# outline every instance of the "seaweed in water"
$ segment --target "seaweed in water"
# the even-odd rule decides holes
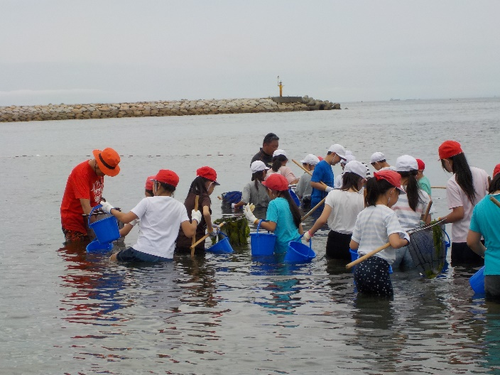
[[[437,221],[433,221],[431,224],[410,234],[411,241],[408,247],[413,260],[417,268],[422,275],[427,278],[433,278],[439,275],[442,271],[445,264],[445,250],[446,246],[444,241],[443,230]]]
[[[233,246],[242,246],[248,244],[247,240],[250,234],[250,229],[246,217],[226,217],[219,219],[215,220],[214,223],[219,225],[224,222],[224,225],[221,229],[227,236],[232,247]],[[211,239],[213,244],[216,242],[215,239]]]

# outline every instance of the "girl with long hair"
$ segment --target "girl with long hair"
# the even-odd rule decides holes
[[[283,175],[287,180],[289,184],[296,184],[299,180],[288,166],[286,166],[288,159],[285,151],[281,149],[274,150],[273,157],[272,167],[268,175],[276,173]]]
[[[199,207],[202,214],[201,221],[197,227],[196,234],[196,238],[199,239],[205,235],[205,230],[213,237],[218,236],[218,227],[212,223],[211,213],[212,215],[210,195],[213,193],[215,187],[220,184],[217,181],[217,173],[213,168],[206,166],[200,168],[196,171],[197,176],[191,184],[186,198],[184,204],[188,212],[194,209],[196,196],[199,196]],[[177,241],[176,253],[183,254],[190,254],[190,247],[192,244],[191,238],[187,237],[184,233],[180,231]],[[205,243],[203,241],[195,247],[195,253],[204,253],[205,249]]]
[[[443,169],[453,174],[447,183],[446,190],[447,199],[449,208],[452,212],[442,218],[446,223],[452,223],[452,235],[451,258],[452,264],[483,264],[483,259],[469,248],[466,241],[470,222],[474,206],[485,196],[489,185],[489,176],[484,170],[474,167],[470,167],[459,143],[448,139],[439,146],[439,156]]]
[[[421,189],[418,183],[417,176],[419,167],[416,159],[409,155],[403,155],[397,158],[396,165],[396,170],[401,177],[401,184],[406,193],[400,196],[397,202],[392,208],[396,213],[399,221],[404,231],[408,231],[417,228],[424,219],[425,213],[431,201],[429,195]],[[407,246],[397,249],[397,256],[395,261],[392,265],[393,268],[399,267],[402,269],[407,270],[415,268],[414,264]],[[431,219],[429,214],[425,219],[425,224],[429,224]]]

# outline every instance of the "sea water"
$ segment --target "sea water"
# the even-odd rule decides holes
[[[208,165],[216,169],[220,183],[213,195],[213,218],[223,216],[218,196],[224,191],[239,190],[250,180],[249,160],[258,150],[266,133],[275,132],[280,138],[280,147],[286,150],[291,168],[299,177],[303,172],[291,162],[311,153],[324,156],[330,144],[341,143],[359,159],[368,163],[371,153],[381,150],[392,165],[401,154],[408,154],[426,161],[426,173],[434,187],[444,187],[450,175],[442,170],[436,150],[446,138],[460,141],[470,164],[484,169],[490,174],[500,159],[498,151],[500,99],[403,101],[343,104],[341,111],[63,121],[0,124],[1,210],[3,217],[0,229],[0,372],[5,374],[100,373],[204,374],[409,373],[495,373],[500,371],[500,306],[473,294],[467,280],[478,268],[450,267],[441,277],[428,281],[411,272],[392,274],[395,295],[393,300],[357,297],[351,274],[342,262],[324,259],[327,230],[320,231],[313,239],[313,248],[319,256],[307,265],[289,265],[261,262],[251,257],[249,246],[235,249],[235,254],[221,256],[210,254],[195,260],[185,256],[168,263],[136,267],[110,263],[102,254],[86,254],[83,247],[64,247],[59,216],[59,206],[69,171],[97,148],[114,147],[122,156],[120,175],[105,180],[104,196],[115,206],[128,212],[143,196],[145,179],[162,168],[175,170],[181,178],[174,198],[183,201],[197,168]],[[448,214],[444,188],[433,188],[434,217]],[[124,241],[132,246],[138,234],[136,228]]]

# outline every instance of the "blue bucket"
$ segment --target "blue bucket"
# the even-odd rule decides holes
[[[250,233],[251,245],[251,250],[252,256],[268,256],[273,255],[276,241],[276,235],[272,233],[265,233],[259,232],[261,222],[260,220],[257,229],[257,233]]]
[[[94,210],[101,207],[100,203],[99,205],[93,207],[88,217],[88,222],[89,226],[94,232],[96,236],[98,241],[102,244],[108,243],[112,242],[116,240],[120,237],[117,219],[113,216],[107,217],[103,219],[90,223],[90,219]]]
[[[300,200],[294,191],[290,188],[289,187],[289,192],[291,197],[298,207],[300,207]]]
[[[218,241],[217,243],[210,247],[206,249],[207,252],[211,252],[215,254],[230,254],[234,252],[228,239],[227,235],[221,232],[220,234],[224,237],[223,239]]]
[[[312,249],[312,240],[309,241],[309,246],[302,243],[299,238],[299,241],[291,241],[289,244],[288,249],[284,258],[284,263],[305,263],[309,262],[316,257],[315,253]]]
[[[101,243],[96,239],[93,240],[93,241],[89,243],[86,247],[86,251],[89,253],[106,253],[113,249],[113,243],[109,242],[110,243]]]
[[[484,294],[485,292],[484,277],[484,267],[483,265],[471,278],[470,276],[469,282],[473,290],[476,294]]]
[[[355,250],[349,249],[349,250],[351,257],[351,262],[352,262],[358,259],[359,258],[359,254],[358,254],[357,250]]]

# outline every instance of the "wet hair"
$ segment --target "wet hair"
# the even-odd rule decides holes
[[[413,211],[416,211],[420,199],[419,194],[419,190],[420,190],[417,179],[418,170],[411,170],[413,171],[398,172],[402,178],[407,178],[407,181],[405,190],[408,198],[408,202],[410,207]]]
[[[378,180],[374,177],[368,179],[365,187],[366,189],[365,204],[368,208],[368,206],[375,206],[376,202],[380,195],[384,194],[390,189],[395,187],[389,183],[389,182],[383,179]]]
[[[176,188],[176,187],[170,184],[165,183],[158,181],[156,181],[162,188],[168,192],[172,193],[175,192]]]
[[[286,161],[288,160],[286,156],[284,155],[280,155],[273,157],[272,171],[273,170],[274,172],[278,172],[279,168],[282,166],[282,162]]]
[[[273,141],[279,141],[279,137],[274,133],[269,133],[264,137],[263,144],[268,144],[272,142]]]
[[[289,205],[293,217],[293,221],[298,229],[301,222],[301,217],[299,209],[289,192],[289,190],[285,190],[283,191],[277,191],[279,197],[286,199]]]
[[[452,170],[455,175],[455,179],[457,183],[464,192],[468,198],[471,203],[473,203],[476,196],[476,193],[474,188],[473,181],[472,173],[464,153],[459,154],[449,158],[452,162]],[[445,164],[445,159],[441,159],[442,166],[446,171]]]
[[[188,194],[191,193],[198,195],[207,194],[208,196],[208,191],[206,187],[206,182],[210,180],[200,176],[197,176],[193,181],[190,186]]]
[[[356,191],[359,191],[359,182],[362,178],[360,176],[354,173],[350,172],[345,172],[342,176],[342,185],[341,190],[346,191],[352,188]]]
[[[259,180],[260,182],[264,181],[266,172],[264,169],[263,171],[259,171],[252,174],[252,176],[251,181],[255,181],[255,187],[258,191],[259,187]]]
[[[488,192],[491,194],[495,192],[496,191],[500,190],[500,173],[497,173],[496,175],[491,182],[489,188]]]
[[[153,190],[145,189],[145,193],[146,195],[151,197],[154,196]]]

